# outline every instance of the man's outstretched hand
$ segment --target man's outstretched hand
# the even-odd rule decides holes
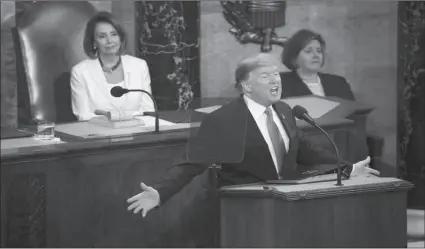
[[[148,212],[160,204],[160,198],[159,193],[155,189],[151,187],[146,185],[142,182],[140,185],[143,191],[140,193],[132,197],[127,200],[128,203],[131,203],[127,210],[132,211],[134,208],[134,214],[135,214],[139,213],[142,209],[142,216],[145,217],[147,213]]]
[[[377,176],[381,175],[380,174],[380,172],[376,170],[370,168],[369,165],[371,160],[369,156],[364,160],[358,162],[353,165],[353,170],[351,174],[351,176],[355,177],[356,176],[361,176],[371,174]]]

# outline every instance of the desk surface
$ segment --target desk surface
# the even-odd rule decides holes
[[[409,189],[414,186],[406,181],[395,178],[378,177],[373,175],[368,175],[364,176],[358,176],[342,181],[343,186],[336,186],[336,180],[326,181],[313,183],[292,185],[288,184],[268,184],[260,183],[241,185],[228,186],[221,189],[222,196],[262,196],[269,195],[277,197],[281,199],[290,201],[297,200],[321,198],[325,198],[333,196],[338,196],[350,194],[357,194],[373,192],[403,190]],[[267,189],[263,188],[267,185]]]
[[[182,142],[186,141],[190,134],[189,129],[182,129],[184,130],[179,130],[156,133],[152,132],[132,136],[114,137],[102,139],[84,141],[72,140],[65,141],[65,143],[40,144],[40,145],[16,147],[7,149],[1,149],[1,153],[2,163],[8,162],[9,160],[24,159],[30,157],[44,158],[50,156],[56,156],[62,154],[77,154],[83,152],[87,153],[88,152],[98,150],[112,150],[122,148],[137,146],[153,146],[160,144],[175,143],[180,141]]]

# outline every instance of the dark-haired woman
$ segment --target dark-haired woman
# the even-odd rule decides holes
[[[143,115],[144,112],[150,112],[154,111],[154,104],[148,95],[136,92],[126,94],[119,98],[111,96],[110,91],[112,87],[117,86],[134,89],[142,89],[151,93],[151,85],[149,70],[147,64],[144,60],[125,54],[127,40],[127,36],[120,24],[115,21],[111,13],[107,12],[100,12],[87,23],[83,44],[84,50],[89,58],[79,63],[72,68],[71,75],[72,108],[74,114],[79,121],[88,120],[96,116],[95,110],[99,109],[109,111],[116,111],[130,113],[133,115]]]
[[[306,29],[302,29],[293,35],[286,43],[281,58],[284,65],[292,71],[281,73],[282,85],[283,85],[282,98],[288,97],[309,95],[328,96],[332,96],[350,100],[354,100],[354,96],[350,86],[344,77],[320,72],[325,62],[325,52],[326,44],[321,35]]]

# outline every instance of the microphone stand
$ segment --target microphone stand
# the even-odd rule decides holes
[[[147,94],[152,100],[154,104],[155,114],[155,132],[159,132],[159,121],[158,110],[156,101],[152,95],[148,92],[144,90],[138,89],[128,89],[128,92],[142,92]]]
[[[342,186],[342,175],[340,163],[340,158],[338,149],[336,145],[332,139],[330,137],[327,132],[318,125],[316,123],[312,123],[313,125],[314,126],[323,132],[327,138],[332,144],[335,150],[337,159],[337,183],[334,185],[338,186]]]

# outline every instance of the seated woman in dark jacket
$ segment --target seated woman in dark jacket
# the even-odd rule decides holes
[[[286,42],[281,58],[284,65],[292,71],[286,72],[280,74],[282,83],[282,98],[310,95],[327,96],[331,96],[349,100],[356,100],[350,86],[344,77],[319,72],[322,68],[325,61],[324,57],[326,44],[321,35],[306,29],[302,29],[296,33]],[[383,138],[375,135],[366,134],[367,138],[361,134],[355,133],[352,140],[355,141],[357,150],[356,158],[362,158],[366,155],[370,155],[372,159],[372,167],[379,168],[376,161],[382,156]]]
[[[324,64],[325,42],[320,34],[315,33],[309,30],[303,29],[293,35],[287,42],[283,51],[281,59],[283,64],[292,71],[281,73],[281,79],[283,84],[282,98],[307,95],[329,96],[333,96],[351,100],[355,99],[350,87],[345,78],[335,75],[323,73],[319,72]]]

